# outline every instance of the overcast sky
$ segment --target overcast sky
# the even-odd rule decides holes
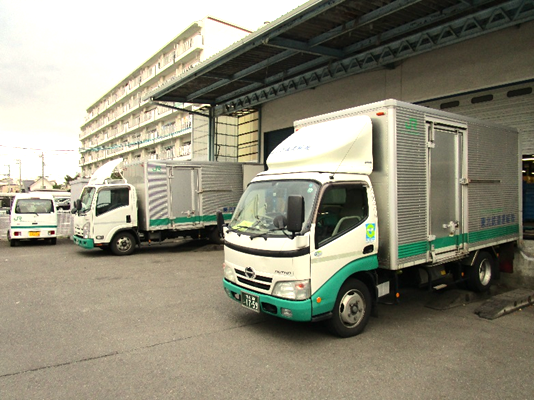
[[[6,177],[10,169],[11,177],[19,179],[18,158],[22,161],[22,179],[37,179],[41,174],[41,154],[44,154],[45,176],[62,184],[66,175],[74,176],[79,170],[79,134],[87,108],[193,22],[210,15],[252,30],[258,29],[266,21],[273,21],[302,4],[306,0],[273,0],[258,2],[205,0],[205,1],[162,0],[155,2],[139,2],[128,0],[93,0],[88,2],[67,0],[0,0],[0,178]]]

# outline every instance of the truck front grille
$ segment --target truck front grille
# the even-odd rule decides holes
[[[237,276],[237,280],[241,283],[253,287],[267,291],[269,291],[271,286],[272,278],[256,275],[254,279],[249,278],[245,275],[244,271],[242,271],[235,269]]]

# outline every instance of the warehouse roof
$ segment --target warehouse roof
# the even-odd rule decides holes
[[[380,68],[390,68],[403,59],[534,19],[534,0],[316,0],[312,0],[267,25],[150,93],[147,97],[157,101],[170,101],[213,105],[216,115],[229,114],[255,107],[265,102],[352,75]]]

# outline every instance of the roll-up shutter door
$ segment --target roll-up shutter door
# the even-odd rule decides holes
[[[534,155],[534,82],[528,82],[529,83],[516,84],[503,87],[495,88],[468,94],[464,94],[426,102],[422,102],[418,104],[433,108],[490,121],[504,125],[514,127],[518,129],[520,133],[523,153],[525,155]]]

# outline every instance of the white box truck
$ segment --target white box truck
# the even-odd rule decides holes
[[[243,179],[249,176],[248,181],[259,171],[264,170],[263,166],[252,164],[209,162],[148,161],[125,165],[122,171],[123,179],[116,180],[108,179],[114,170],[121,162],[121,158],[109,162],[97,170],[83,189],[79,199],[74,203],[74,227],[73,242],[86,249],[97,248],[108,250],[117,255],[130,255],[140,243],[160,242],[166,239],[181,237],[206,237],[216,241],[219,239],[216,217],[216,211],[221,211],[226,219],[230,219],[244,188]]]
[[[449,277],[476,291],[486,291],[497,273],[499,247],[509,247],[521,237],[521,175],[518,130],[391,99],[294,122],[295,132],[278,146],[267,158],[268,170],[257,175],[243,194],[229,224],[224,227],[225,240],[223,274],[223,286],[229,297],[251,310],[297,321],[325,321],[333,332],[343,338],[361,333],[380,296],[398,296],[398,288],[405,280],[432,288],[442,284]]]
[[[58,217],[53,195],[51,193],[37,192],[32,193],[20,193],[15,196],[10,210],[6,211],[10,216],[10,222],[7,237],[11,247],[16,246],[22,240],[27,241],[44,240],[55,246],[57,240],[58,224]]]

